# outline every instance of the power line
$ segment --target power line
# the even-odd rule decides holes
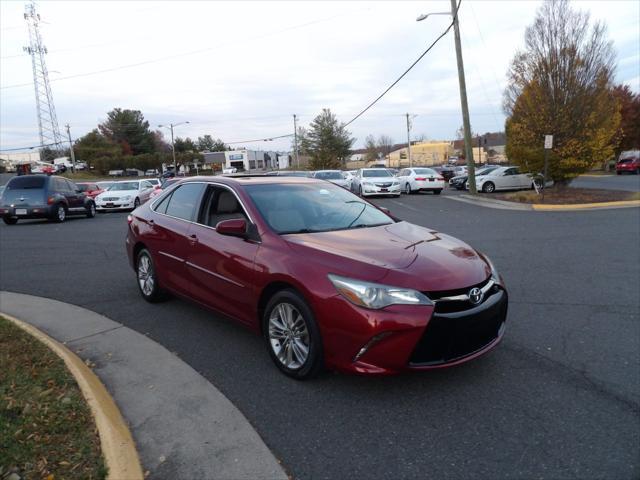
[[[220,48],[229,46],[235,44],[232,42],[227,42],[211,47],[166,56],[134,63],[98,70],[59,77],[51,80],[51,82],[90,76],[151,64],[157,63],[178,58],[209,52]],[[335,19],[354,12],[346,12],[329,17],[287,27],[278,31],[272,32],[246,39],[245,41],[234,43],[245,43],[249,41],[258,40],[280,34],[285,32],[302,28]],[[32,85],[29,83],[16,84],[3,86],[0,89],[9,89],[22,87]]]
[[[0,149],[0,152],[21,151],[22,150],[31,150],[39,148],[48,147],[56,145],[59,145],[56,143],[49,143],[51,144],[39,145],[41,144],[31,146],[6,149]]]
[[[459,0],[452,22],[442,34],[434,40],[430,46],[411,64],[407,70],[403,73],[381,94],[364,109],[343,126],[348,126],[362,115],[374,105],[400,81],[405,75],[411,71],[416,64],[448,33],[453,26],[462,0]]]
[[[230,145],[235,144],[250,143],[262,141],[270,141],[282,138],[290,137],[294,136],[293,132],[292,134],[289,134],[271,137],[257,139],[240,141],[228,142],[224,142],[225,144]]]

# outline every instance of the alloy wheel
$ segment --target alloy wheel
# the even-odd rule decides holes
[[[59,222],[63,222],[64,221],[66,217],[66,213],[65,208],[61,205],[59,205],[57,211],[57,219]]]
[[[405,192],[407,195],[411,194],[411,188],[409,183],[406,183],[405,188]]]
[[[286,368],[294,370],[302,367],[309,357],[310,341],[308,329],[304,318],[298,309],[290,303],[283,302],[274,307],[269,318],[268,329],[269,342],[276,357]]]
[[[154,277],[153,267],[149,258],[148,255],[141,255],[138,261],[138,271],[137,273],[139,286],[144,296],[147,297],[151,296],[154,290],[154,286],[155,282]]]

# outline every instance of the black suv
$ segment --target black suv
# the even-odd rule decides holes
[[[63,222],[68,215],[85,215],[89,218],[95,217],[96,209],[94,201],[82,193],[77,185],[62,177],[42,175],[27,175],[12,177],[7,184],[0,198],[0,214],[7,225],[15,225],[19,219],[47,218],[52,221]]]

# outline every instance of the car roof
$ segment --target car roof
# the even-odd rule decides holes
[[[252,175],[222,176],[202,176],[188,177],[182,180],[186,182],[204,182],[219,183],[229,185],[243,185],[241,186],[256,184],[316,184],[320,183],[325,184],[324,181],[309,177],[278,176]]]

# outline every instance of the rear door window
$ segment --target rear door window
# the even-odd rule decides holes
[[[176,188],[168,201],[165,214],[190,221],[194,221],[204,186],[202,183],[187,183]]]

